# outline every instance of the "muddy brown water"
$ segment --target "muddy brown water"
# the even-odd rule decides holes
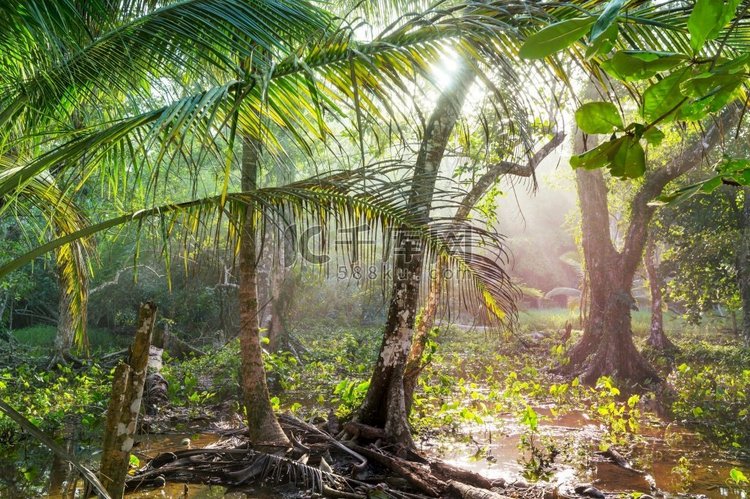
[[[546,481],[569,493],[577,484],[590,483],[605,493],[639,492],[645,494],[655,494],[652,484],[666,497],[685,496],[704,496],[709,498],[750,499],[750,489],[728,484],[730,472],[735,467],[750,477],[750,463],[738,461],[697,434],[678,424],[657,420],[642,424],[639,433],[642,441],[635,445],[629,458],[635,468],[646,473],[639,474],[616,465],[595,453],[605,430],[603,426],[583,412],[577,411],[553,418],[548,410],[542,408],[537,411],[542,417],[539,424],[539,435],[551,437],[559,447],[572,450],[573,458],[567,462],[555,463]],[[441,457],[450,463],[472,470],[492,479],[502,478],[511,483],[524,479],[523,452],[518,449],[524,429],[514,418],[509,417],[489,423],[466,428],[463,437],[439,443],[423,442],[423,452]],[[677,469],[682,457],[688,460],[683,464],[690,472],[684,479]]]
[[[590,483],[605,493],[639,492],[653,494],[652,483],[667,497],[702,495],[709,498],[736,499],[750,499],[750,491],[728,484],[729,471],[735,467],[750,477],[750,463],[737,461],[695,433],[678,424],[656,421],[640,426],[641,441],[629,456],[635,467],[644,471],[646,475],[640,475],[611,463],[594,453],[605,431],[602,425],[582,412],[576,411],[554,418],[546,408],[540,408],[539,434],[553,439],[559,447],[568,449],[564,463],[555,463],[547,481],[569,493],[577,484]],[[480,425],[465,426],[457,437],[425,441],[420,444],[423,452],[479,473],[491,479],[502,478],[510,482],[524,480],[523,452],[518,449],[524,428],[511,416]],[[57,491],[50,494],[48,490],[52,458],[46,451],[32,450],[15,454],[12,464],[0,455],[0,498],[31,497],[61,497]],[[262,489],[249,490],[243,493],[229,492],[224,488],[198,485],[170,484],[160,489],[128,494],[132,498],[249,498],[267,499],[282,497],[277,491]],[[185,438],[189,438],[192,448],[205,447],[221,438],[216,434],[180,433],[176,434],[145,435],[140,438],[135,453],[142,463],[162,452],[185,448]],[[36,471],[38,487],[15,488],[8,485],[4,466]],[[683,457],[687,459],[688,481],[673,471]],[[98,455],[81,456],[95,466]]]

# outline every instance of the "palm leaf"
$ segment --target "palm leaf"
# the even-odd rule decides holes
[[[412,19],[388,30],[369,43],[357,42],[349,29],[345,27],[302,46],[293,54],[281,59],[266,73],[245,75],[244,81],[230,82],[113,123],[104,123],[76,133],[72,139],[34,159],[0,188],[0,197],[43,170],[53,167],[71,169],[85,163],[89,169],[78,176],[85,179],[100,161],[114,159],[110,152],[118,150],[145,151],[153,145],[175,147],[191,128],[203,136],[199,139],[208,142],[237,111],[236,95],[242,96],[240,122],[244,134],[261,138],[271,150],[280,150],[277,134],[279,126],[293,136],[302,147],[309,151],[308,142],[331,135],[322,118],[324,112],[344,116],[349,105],[355,107],[358,116],[364,113],[376,120],[384,117],[395,95],[417,77],[428,75],[431,67],[449,47],[472,59],[482,56],[490,64],[503,68],[500,73],[506,80],[512,80],[512,71],[502,56],[513,46],[514,28],[509,23],[518,9],[499,4],[470,3],[460,8]],[[358,90],[356,106],[352,88]],[[245,119],[249,116],[261,116],[263,119]],[[30,140],[39,138],[30,133]],[[493,84],[486,76],[485,83]]]
[[[211,228],[210,220],[216,223],[224,217],[229,221],[226,234],[229,247],[237,247],[242,220],[247,216],[255,216],[259,221],[282,220],[285,226],[295,225],[301,231],[314,226],[321,227],[323,234],[336,229],[348,230],[366,225],[370,228],[359,233],[363,241],[377,239],[387,242],[382,252],[356,252],[353,245],[343,248],[349,261],[359,261],[363,266],[378,259],[385,260],[395,249],[387,243],[395,240],[399,231],[405,231],[422,242],[425,261],[442,259],[445,267],[464,277],[458,281],[456,290],[463,305],[474,308],[480,307],[497,320],[503,322],[515,319],[515,302],[518,295],[503,267],[507,262],[501,237],[471,222],[456,223],[451,217],[434,219],[428,226],[414,213],[408,210],[401,183],[388,179],[402,168],[381,166],[376,172],[367,169],[318,177],[280,187],[259,189],[255,191],[232,193],[144,209],[92,224],[39,246],[0,267],[0,277],[48,252],[75,241],[124,224],[137,223],[141,229],[146,221],[154,219],[166,247],[177,226],[205,234],[216,234],[219,228]],[[454,192],[446,189],[443,196],[438,195],[434,210],[441,211],[456,207]],[[318,254],[333,253],[340,248],[332,238],[322,237],[316,241]],[[253,206],[256,211],[248,215],[246,206]],[[462,238],[460,246],[455,244],[456,234]],[[267,230],[261,222],[260,231]]]
[[[89,223],[70,198],[58,189],[51,175],[39,175],[26,184],[17,194],[20,198],[20,202],[15,204],[15,216],[24,218],[25,222],[18,225],[28,232],[32,240],[37,240],[41,244],[44,239],[56,239],[78,232]],[[55,258],[62,287],[60,291],[66,295],[73,321],[74,339],[79,349],[86,349],[88,345],[86,331],[86,311],[88,300],[88,267],[87,258],[90,247],[90,238],[80,237],[55,247]],[[0,180],[13,173],[13,169],[0,171]],[[36,226],[33,222],[40,213],[44,222],[42,226]]]

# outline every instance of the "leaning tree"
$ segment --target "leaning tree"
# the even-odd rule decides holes
[[[102,221],[43,245],[2,268],[5,273],[38,254],[127,221],[134,222],[159,215],[162,233],[168,237],[174,224],[164,220],[171,213],[184,213],[188,227],[203,227],[198,217],[214,214],[217,226],[231,218],[231,235],[238,236],[243,299],[242,364],[243,401],[248,413],[251,441],[286,444],[269,404],[257,327],[257,310],[253,310],[254,257],[259,214],[279,207],[284,192],[305,206],[287,212],[316,221],[310,210],[339,210],[356,220],[365,212],[386,221],[395,219],[391,209],[375,210],[378,202],[388,203],[387,190],[368,191],[354,204],[340,191],[315,185],[277,190],[275,198],[263,197],[257,187],[260,149],[275,160],[283,157],[280,137],[289,137],[305,152],[313,141],[333,138],[330,115],[343,123],[353,116],[355,133],[367,117],[378,118],[391,111],[389,102],[416,74],[425,74],[454,42],[470,38],[474,46],[491,45],[505,10],[486,3],[470,3],[407,17],[391,25],[372,40],[358,40],[350,26],[310,3],[278,0],[191,0],[184,2],[125,3],[113,10],[109,2],[93,3],[85,13],[69,2],[53,8],[29,9],[21,2],[9,3],[3,23],[14,36],[0,38],[5,62],[1,77],[0,115],[3,137],[1,154],[14,159],[0,186],[1,214],[10,213],[22,190],[47,171],[54,171],[63,191],[78,192],[95,176],[124,196],[142,190],[140,210]],[[224,163],[215,194],[162,205],[157,201],[170,190],[169,174],[180,160],[189,161],[191,147]],[[233,194],[232,172],[239,163],[242,168],[241,192]],[[494,303],[492,284],[479,288],[481,298]],[[67,36],[66,25],[80,25],[79,36]],[[421,228],[422,238],[439,240],[431,229]],[[75,127],[69,125],[71,109],[81,113]],[[235,153],[235,144],[243,146],[240,160]],[[436,244],[435,255],[446,245]],[[200,160],[190,164],[200,169]]]
[[[583,336],[570,352],[571,368],[591,384],[603,375],[611,375],[640,384],[659,377],[633,345],[630,318],[633,301],[630,291],[647,239],[648,226],[664,189],[677,178],[708,160],[710,151],[738,124],[746,79],[746,6],[738,10],[739,0],[720,2],[699,0],[693,5],[670,1],[657,5],[613,0],[601,10],[572,11],[565,4],[556,13],[555,22],[527,38],[520,55],[529,59],[545,59],[566,48],[591,74],[582,100],[586,101],[576,110],[576,137],[571,165],[575,168],[582,215],[583,243],[590,303]],[[629,204],[629,222],[623,244],[617,248],[611,238],[604,168],[615,178],[638,179],[637,191]],[[658,147],[665,135],[660,129],[674,125],[678,128],[688,124],[684,142],[664,165],[647,165],[645,149]],[[735,168],[720,167],[720,173],[683,195],[711,190],[726,180],[741,178],[746,165]],[[629,107],[638,107],[631,123],[625,125]],[[626,91],[633,96],[633,105],[618,97]],[[598,135],[609,137],[598,143]]]

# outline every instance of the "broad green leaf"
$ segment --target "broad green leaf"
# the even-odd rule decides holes
[[[684,201],[698,194],[704,194],[711,193],[723,183],[724,177],[720,175],[676,190],[668,194],[661,195],[655,200],[649,204],[655,206],[674,205]],[[683,373],[690,369],[685,363],[678,367],[678,371]]]
[[[528,406],[527,405],[521,417],[521,423],[529,427],[530,431],[536,431],[538,424],[538,416],[532,407]]]
[[[571,157],[570,162],[573,168],[595,169],[605,167],[610,165],[611,161],[623,138],[612,140],[603,143],[581,155],[575,155]]]
[[[591,42],[595,41],[615,24],[615,21],[624,3],[624,0],[611,0],[605,7],[602,13],[593,25],[591,33]]]
[[[614,153],[611,161],[612,165],[610,171],[613,176],[620,178],[638,178],[644,175],[646,169],[645,156],[645,152],[638,139],[633,136],[627,135],[622,137],[619,145]]]
[[[651,86],[644,92],[641,113],[644,118],[650,121],[654,121],[660,118],[664,123],[673,120],[676,113],[680,106],[688,101],[680,92],[680,84],[684,81],[689,78],[691,74],[689,68],[685,68],[677,71]]]
[[[730,470],[730,474],[729,476],[731,481],[736,484],[745,483],[749,481],[748,479],[741,470],[734,468]]]
[[[750,160],[746,159],[730,158],[725,158],[723,162],[717,167],[717,171],[721,174],[729,174],[744,170],[750,167]]]
[[[619,34],[619,27],[617,23],[613,23],[608,29],[595,40],[593,40],[586,50],[585,57],[589,59],[596,55],[609,53],[612,50]]]
[[[741,0],[696,0],[693,10],[688,21],[688,29],[691,35],[690,42],[692,48],[695,53],[699,52],[706,42],[717,37],[721,30],[732,18]]]
[[[704,73],[682,83],[679,88],[683,94],[693,99],[681,108],[679,115],[680,119],[693,120],[700,120],[704,118],[710,113],[715,112],[725,107],[728,103],[736,98],[745,79],[744,75],[738,74],[720,74]]]
[[[650,78],[660,72],[669,70],[688,59],[684,54],[642,51],[621,51],[614,54],[613,57],[603,62],[601,66],[608,74],[617,79],[628,82],[641,80]]]
[[[741,74],[725,74],[703,73],[684,81],[680,85],[680,90],[683,95],[695,98],[704,98],[710,95],[727,91],[730,93],[745,81],[745,77]]]
[[[642,138],[646,140],[649,145],[658,146],[662,142],[666,135],[660,130],[658,128],[652,127],[646,131],[642,134]]]
[[[519,56],[525,59],[540,59],[546,57],[566,48],[577,41],[584,36],[597,19],[593,17],[586,18],[576,18],[563,21],[553,24],[529,36],[520,48]]]
[[[616,106],[609,102],[591,102],[583,105],[576,111],[575,116],[576,123],[583,132],[590,134],[605,134],[612,133],[614,129],[623,129],[623,124],[622,119]]]
[[[734,74],[747,72],[750,61],[750,52],[748,52],[736,57],[732,59],[720,58],[713,72],[717,74],[730,73]]]

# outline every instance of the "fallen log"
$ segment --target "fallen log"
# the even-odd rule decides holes
[[[449,464],[439,460],[429,461],[430,469],[434,475],[447,482],[453,481],[457,480],[466,484],[484,489],[490,489],[494,486],[490,480],[479,474]]]
[[[448,481],[448,491],[456,495],[462,499],[510,499],[509,497],[481,488],[474,487],[457,481]]]
[[[446,489],[447,484],[434,476],[427,470],[420,465],[385,453],[379,450],[359,446],[355,444],[348,444],[348,446],[357,452],[387,468],[406,479],[413,487],[431,497],[442,497],[442,492]]]

